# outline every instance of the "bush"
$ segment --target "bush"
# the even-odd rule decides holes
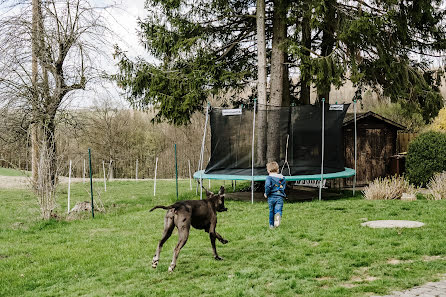
[[[385,200],[400,199],[403,193],[415,194],[416,190],[408,181],[401,177],[394,176],[390,178],[379,178],[375,179],[372,183],[363,190],[363,194],[366,200]]]
[[[430,179],[435,175],[433,174],[446,170],[446,133],[431,131],[430,132],[422,133],[410,143],[406,163],[406,173],[410,182],[416,185],[426,185]]]
[[[436,200],[446,199],[446,171],[441,172],[443,173],[438,173],[434,175],[434,176],[429,182],[427,185],[428,191],[429,189],[430,195],[427,197]]]
[[[438,115],[434,120],[430,126],[431,129],[435,131],[446,132],[446,107],[440,110]]]

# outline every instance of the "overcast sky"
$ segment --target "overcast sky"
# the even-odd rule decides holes
[[[116,1],[110,0],[97,0],[93,2],[99,5],[105,5],[117,2],[117,6],[104,12],[104,17],[106,18],[111,30],[116,34],[110,41],[111,45],[117,44],[120,48],[126,52],[129,57],[133,58],[139,56],[147,60],[152,60],[151,57],[140,43],[137,34],[137,21],[138,17],[142,19],[147,15],[144,5],[145,0],[120,0]],[[66,102],[68,108],[84,108],[94,105],[98,102],[105,100],[112,100],[124,105],[127,103],[120,94],[121,90],[111,83],[107,83],[102,86],[95,86],[95,92],[77,92],[70,100]],[[115,64],[118,61],[112,59],[113,47],[108,50],[109,57],[104,62],[103,68],[109,73],[113,73],[118,70]]]

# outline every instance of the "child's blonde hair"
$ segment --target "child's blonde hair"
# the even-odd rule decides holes
[[[267,163],[266,167],[268,172],[277,173],[279,172],[279,166],[277,162],[274,161],[272,162]]]

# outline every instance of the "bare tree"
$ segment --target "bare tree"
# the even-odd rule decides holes
[[[7,6],[9,12],[0,21],[0,91],[0,107],[22,111],[29,125],[32,125],[32,153],[34,186],[43,179],[38,176],[39,171],[38,164],[48,164],[48,170],[50,178],[42,180],[51,184],[51,189],[57,182],[57,155],[55,143],[56,115],[63,103],[73,91],[84,89],[95,79],[99,79],[101,71],[97,66],[106,54],[103,49],[107,47],[106,37],[109,32],[101,13],[105,7],[97,7],[84,0],[66,0],[62,1],[52,0],[43,1],[39,0],[32,0],[32,2],[22,1],[1,1],[0,5]]]

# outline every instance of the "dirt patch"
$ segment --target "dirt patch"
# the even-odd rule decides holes
[[[12,224],[12,229],[16,230],[21,228],[25,225],[24,224],[23,222],[16,222]]]
[[[446,257],[442,256],[423,256],[423,261],[426,262],[441,260],[446,260]]]
[[[342,284],[339,286],[346,288],[353,288],[357,286],[357,284],[345,283],[346,284]]]
[[[404,264],[409,263],[413,263],[413,260],[406,260],[392,259],[388,259],[387,264],[393,265]]]
[[[357,286],[358,284],[367,282],[371,282],[377,280],[379,280],[379,278],[369,275],[368,272],[369,268],[367,267],[363,267],[359,269],[354,271],[354,274],[347,283],[341,284],[342,287],[348,288],[352,288]]]

